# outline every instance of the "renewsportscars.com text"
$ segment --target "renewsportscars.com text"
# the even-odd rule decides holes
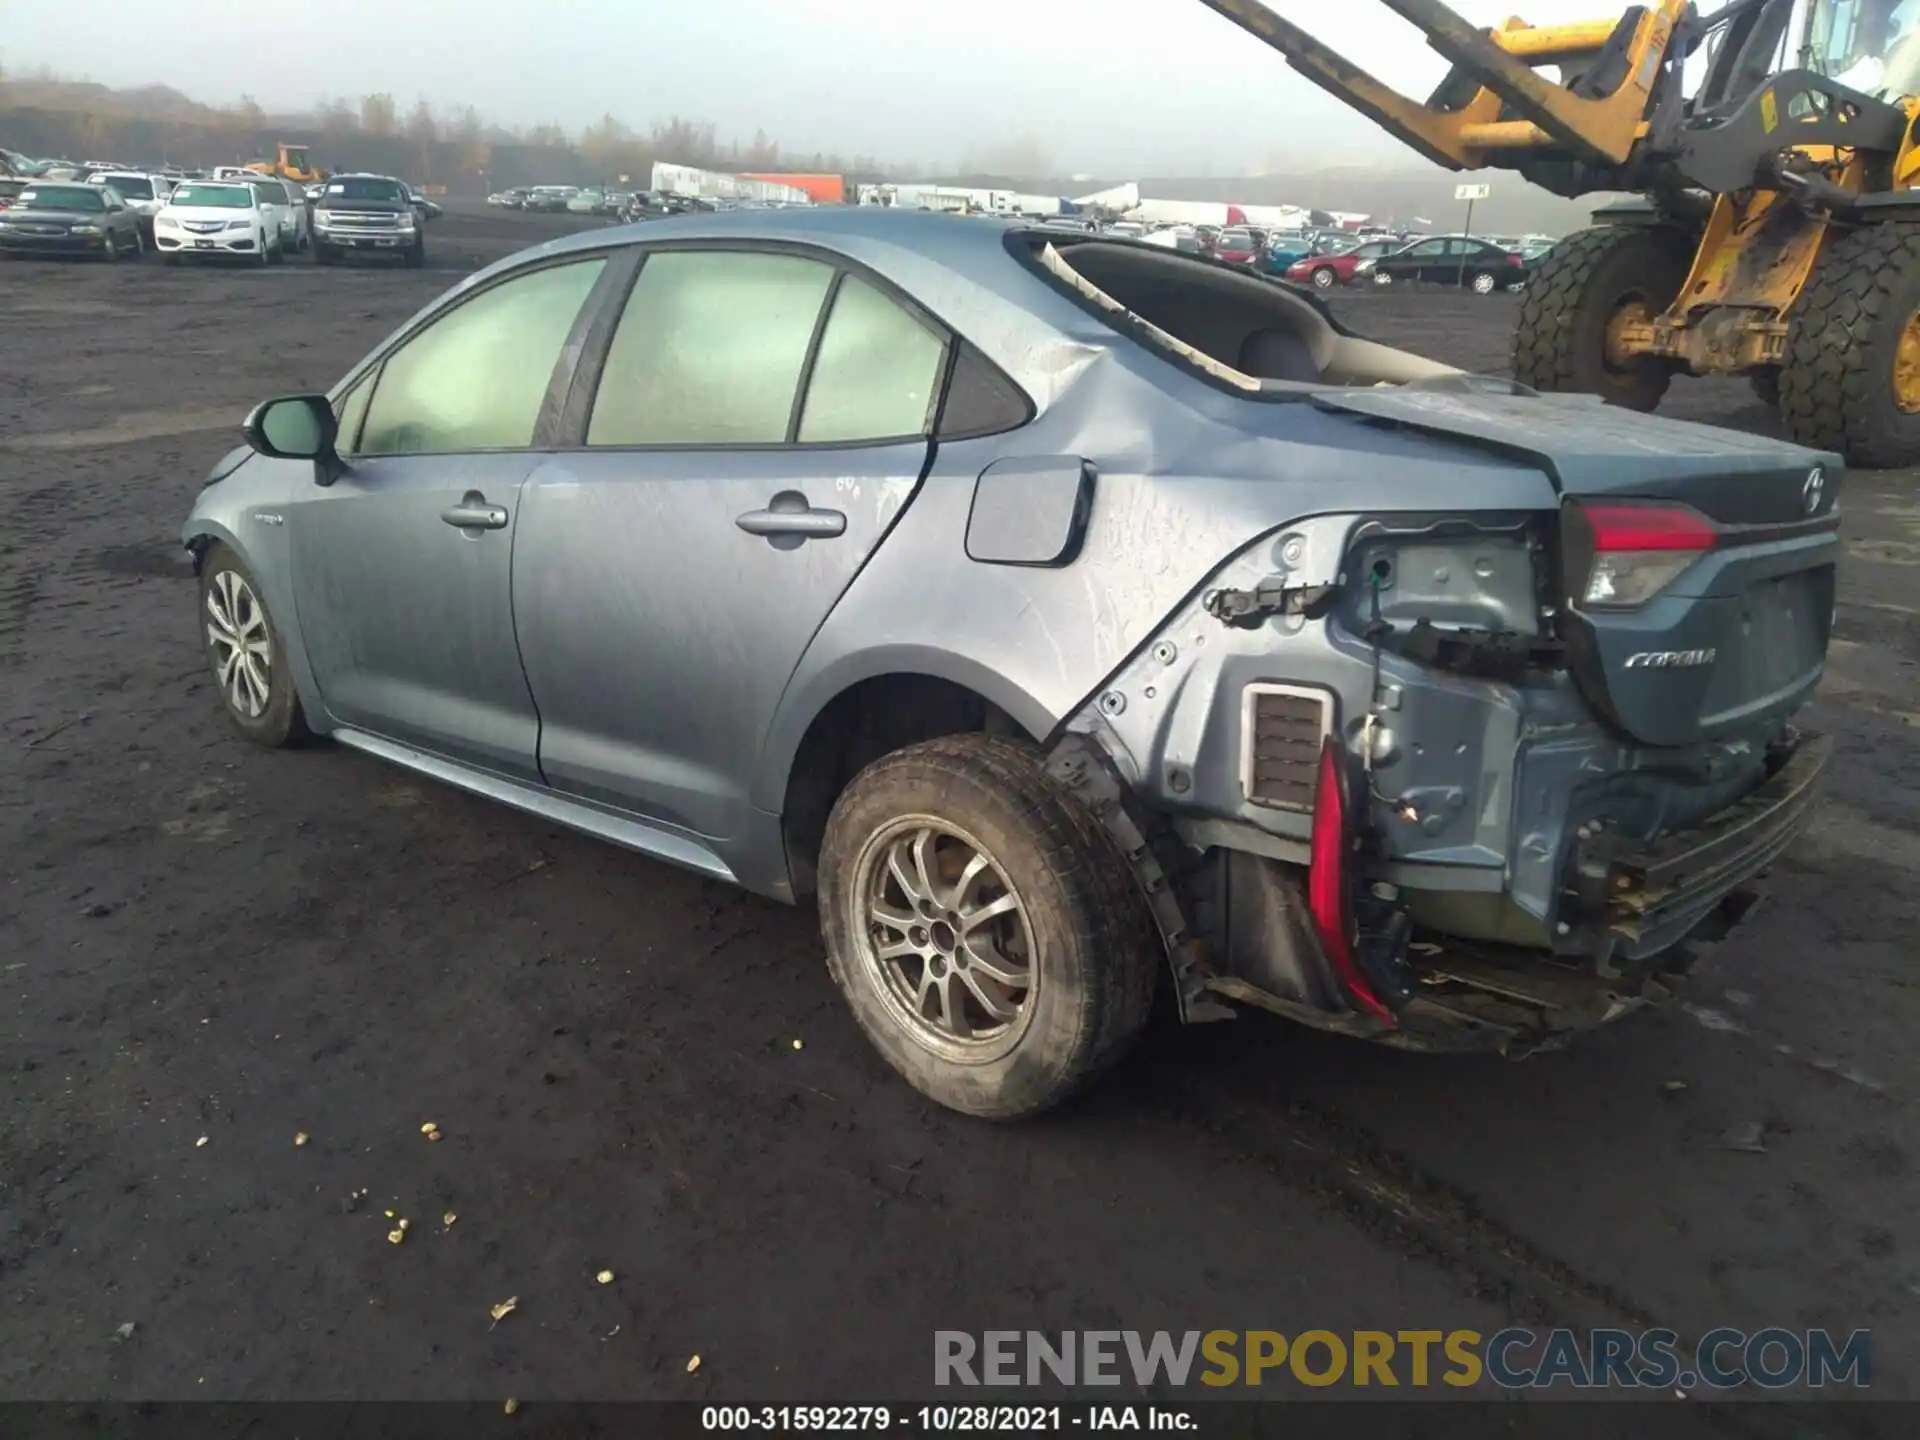
[[[1470,1387],[1487,1382],[1504,1389],[1574,1388],[1717,1389],[1846,1386],[1863,1390],[1871,1385],[1871,1332],[1856,1329],[1842,1338],[1826,1330],[1712,1329],[1689,1354],[1677,1332],[1664,1329],[1538,1330],[1516,1327],[1485,1335],[1473,1330],[1233,1331],[935,1332],[934,1377],[938,1386],[980,1387],[1136,1385],[1235,1387],[1285,1386]]]

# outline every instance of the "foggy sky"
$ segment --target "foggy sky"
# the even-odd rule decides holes
[[[764,130],[791,152],[827,151],[950,168],[1037,149],[1053,173],[1223,175],[1414,157],[1290,69],[1279,55],[1193,0],[994,0],[918,6],[909,0],[344,0],[282,0],[250,8],[224,0],[11,0],[0,33],[0,64],[13,71],[40,66],[118,87],[163,82],[204,103],[230,103],[246,92],[270,113],[305,109],[324,96],[390,91],[404,110],[422,96],[442,110],[473,103],[490,119],[517,126],[553,120],[574,131],[609,111],[640,129],[674,114],[715,122],[723,140]],[[1271,7],[1407,93],[1424,96],[1446,68],[1415,32],[1373,0],[1270,0]],[[1455,0],[1455,8],[1475,23],[1493,24],[1518,11],[1535,24],[1607,16],[1610,0]]]

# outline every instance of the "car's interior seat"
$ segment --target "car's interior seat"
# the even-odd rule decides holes
[[[1235,367],[1242,373],[1259,379],[1312,383],[1321,380],[1321,371],[1305,338],[1290,328],[1263,328],[1252,331],[1241,344]]]

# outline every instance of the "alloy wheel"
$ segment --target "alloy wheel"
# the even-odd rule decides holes
[[[220,570],[209,587],[206,602],[206,634],[211,662],[226,703],[241,719],[258,720],[266,711],[271,699],[273,654],[271,634],[264,610],[248,581],[235,570]]]
[[[915,814],[888,823],[868,839],[854,868],[852,933],[860,961],[895,1019],[925,1047],[952,1060],[981,1063],[1007,1054],[1019,1041],[1032,1015],[1038,975],[1032,927],[1020,894],[981,842],[949,822]]]

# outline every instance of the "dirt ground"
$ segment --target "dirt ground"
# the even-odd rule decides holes
[[[1912,928],[1920,847],[1920,510],[1911,473],[1850,476],[1839,636],[1815,723],[1840,735],[1838,768],[1818,824],[1777,873],[1772,902],[1678,1006],[1522,1064],[1404,1057],[1256,1018],[1162,1034],[1084,1102],[1017,1129],[970,1123],[923,1102],[866,1048],[828,981],[813,918],[566,833],[338,749],[265,754],[233,736],[203,672],[190,571],[175,536],[203,475],[260,396],[318,388],[459,275],[556,227],[524,216],[453,214],[433,227],[431,269],[187,270],[0,264],[0,1309],[0,1398],[897,1398],[929,1395],[936,1328],[1499,1328],[1504,1322],[1872,1329],[1876,1395],[1920,1399],[1920,1244],[1911,1225],[1920,1147]],[[1338,302],[1357,329],[1458,364],[1502,366],[1514,301],[1404,292]],[[1682,381],[1669,412],[1753,428],[1771,423],[1742,384]],[[1722,1137],[1747,1121],[1764,1127],[1764,1154],[1726,1148]]]

